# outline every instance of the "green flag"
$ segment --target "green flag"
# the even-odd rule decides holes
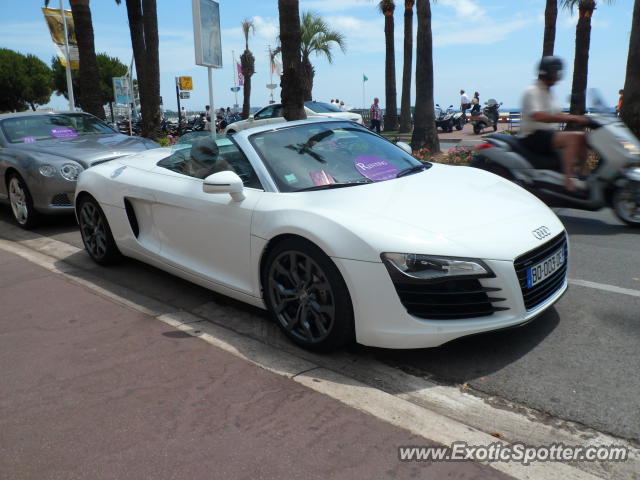
[[[363,82],[364,82],[368,81],[368,77],[364,74],[363,75]]]

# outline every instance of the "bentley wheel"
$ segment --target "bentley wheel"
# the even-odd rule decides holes
[[[16,173],[12,173],[9,177],[7,185],[10,205],[14,219],[19,226],[25,229],[30,229],[36,226],[38,218],[38,214],[33,207],[33,200],[28,188],[22,178]]]
[[[346,285],[336,266],[327,255],[314,245],[302,239],[290,239],[280,243],[269,252],[263,274],[263,287],[266,304],[281,329],[294,342],[304,348],[319,351],[329,351],[340,347],[351,341],[354,335],[353,309]]]
[[[93,260],[97,263],[103,265],[108,265],[113,264],[120,260],[122,256],[117,247],[105,216],[99,205],[93,198],[87,197],[80,200],[78,207],[78,218],[81,234],[85,248]]]
[[[636,227],[640,227],[640,185],[636,182],[631,182],[624,187],[620,188],[614,192],[612,204],[614,211],[618,218],[630,226]]]

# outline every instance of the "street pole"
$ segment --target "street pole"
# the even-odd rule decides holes
[[[269,60],[270,80],[270,85],[273,85],[273,64],[272,53],[270,45],[268,46],[269,56]],[[274,88],[270,88],[271,92],[271,104],[275,103],[273,93]]]
[[[68,96],[69,108],[71,111],[75,111],[75,101],[73,89],[71,69],[71,61],[68,40],[68,30],[67,25],[66,16],[64,11],[63,0],[60,0],[60,10],[63,22],[64,30],[65,47],[66,61],[66,76]]]
[[[235,53],[232,49],[233,70],[232,68],[233,73],[234,83],[234,90],[235,100],[234,109],[234,113],[236,113],[238,109],[238,96],[237,75],[237,69],[235,57]]]
[[[363,75],[362,84],[362,91],[363,99],[362,103],[363,107],[362,107],[364,111],[366,107],[365,92],[365,82],[364,77]]]
[[[208,66],[208,77],[209,99],[210,111],[212,116],[213,124],[213,129],[211,130],[213,139],[217,138],[216,137],[216,117],[214,103],[213,90],[212,67]]]
[[[178,118],[178,126],[180,129],[182,122],[181,110],[180,99],[180,92],[178,82],[178,77],[176,77],[176,96],[177,100]]]

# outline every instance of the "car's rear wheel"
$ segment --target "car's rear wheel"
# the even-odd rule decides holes
[[[347,287],[338,269],[329,257],[317,247],[304,239],[292,238],[283,241],[275,246],[268,254],[263,273],[264,298],[267,306],[280,328],[292,341],[306,349],[321,351],[329,351],[340,347],[353,340],[354,334],[353,308]]]
[[[21,176],[16,173],[10,173],[7,184],[9,200],[14,219],[18,225],[24,229],[30,229],[35,227],[38,221],[38,214],[33,206],[33,200],[29,190]]]
[[[118,249],[105,216],[97,201],[90,197],[86,196],[80,200],[77,208],[78,214],[78,219],[82,238],[85,248],[93,260],[97,263],[103,265],[108,265],[113,264],[121,260],[122,256]]]

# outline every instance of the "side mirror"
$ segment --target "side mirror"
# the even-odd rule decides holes
[[[234,171],[222,171],[210,175],[204,179],[203,186],[203,192],[211,194],[215,194],[226,193],[230,194],[233,200],[239,202],[245,199],[245,196],[243,192],[243,181]]]
[[[400,142],[396,142],[396,146],[397,146],[410,155],[413,153],[412,149],[410,145],[404,142],[398,141]]]

